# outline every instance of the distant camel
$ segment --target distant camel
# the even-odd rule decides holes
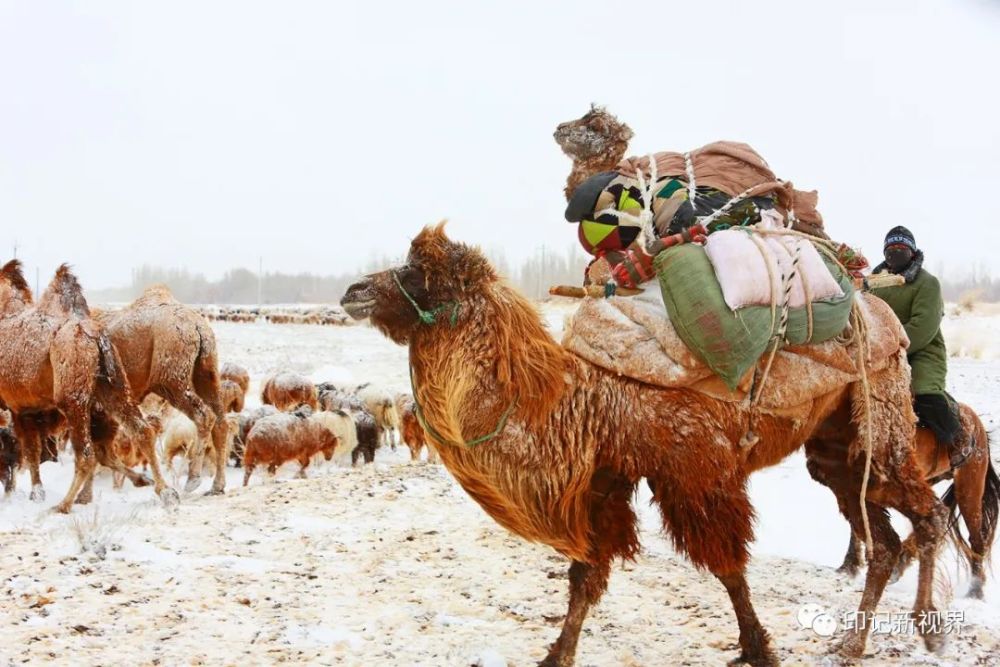
[[[91,481],[97,464],[101,463],[126,476],[137,486],[148,485],[149,479],[126,468],[118,458],[113,443],[120,424],[129,432],[144,452],[155,462],[153,429],[144,421],[134,400],[121,359],[106,331],[92,317],[78,281],[66,265],[60,267],[37,305],[33,304],[30,290],[22,274],[20,263],[14,259],[0,270],[0,375],[0,403],[8,407],[13,415],[15,431],[27,460],[32,480],[31,499],[40,501],[45,498],[39,471],[43,438],[49,434],[40,425],[39,415],[62,413],[67,421],[74,450],[74,476],[67,495],[54,509],[67,513],[82,487]],[[157,466],[152,466],[156,493],[168,504],[176,501],[176,493],[166,485]]]

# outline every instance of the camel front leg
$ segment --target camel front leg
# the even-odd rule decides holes
[[[725,587],[729,595],[737,618],[739,630],[739,641],[742,651],[741,656],[729,664],[749,664],[755,667],[771,667],[781,664],[770,647],[770,637],[762,625],[752,605],[749,588],[745,576],[745,570],[736,573],[716,576]]]
[[[574,560],[569,568],[570,598],[567,614],[559,637],[549,650],[547,657],[539,663],[539,667],[571,667],[574,662],[580,631],[590,608],[597,603],[606,589],[610,571],[610,560],[591,565]]]
[[[919,560],[918,587],[914,608],[915,621],[928,651],[941,652],[947,640],[940,619],[936,618],[939,613],[933,602],[933,587],[937,553],[947,527],[948,512],[929,486],[920,479],[918,483],[900,484],[902,491],[898,496],[899,501],[893,505],[911,521]]]

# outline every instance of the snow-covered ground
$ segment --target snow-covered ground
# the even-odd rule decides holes
[[[262,474],[242,490],[240,470],[229,469],[226,497],[186,496],[177,512],[164,511],[148,489],[113,490],[106,474],[95,485],[95,503],[64,517],[46,510],[69,484],[71,460],[42,465],[50,500],[42,507],[26,500],[27,476],[21,473],[18,493],[0,505],[0,663],[123,664],[258,664],[282,662],[359,665],[528,665],[540,659],[557,633],[566,602],[565,560],[543,546],[526,544],[497,527],[438,466],[409,462],[406,450],[380,450],[375,465],[356,469],[321,466],[309,480],[293,480],[291,465],[272,484]],[[857,605],[862,582],[836,574],[849,534],[830,493],[810,480],[800,453],[752,478],[752,495],[758,512],[757,539],[750,577],[755,603],[786,664],[822,664],[832,641],[800,626],[795,616],[804,603],[817,603],[837,618]],[[640,487],[645,551],[636,563],[616,568],[607,595],[588,620],[579,646],[579,665],[718,664],[736,655],[737,631],[727,596],[715,579],[675,555],[658,531],[659,519]],[[393,390],[407,390],[406,353],[369,328],[215,323],[221,358],[247,366],[253,379],[250,405],[256,404],[261,380],[272,370],[295,369],[315,379],[346,383],[374,382]],[[939,604],[964,615],[964,625],[941,656],[929,656],[917,638],[905,635],[873,637],[871,664],[1000,664],[1000,580],[990,577],[984,602],[964,599],[967,578],[950,549],[940,559]],[[949,317],[945,330],[952,348],[972,358],[953,359],[949,376],[954,395],[978,409],[992,431],[1000,415],[1000,316]],[[915,571],[889,587],[880,609],[900,613],[912,605]],[[557,330],[574,304],[564,301],[545,304],[546,320]]]

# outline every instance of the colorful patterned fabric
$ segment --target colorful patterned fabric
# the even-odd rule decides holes
[[[619,175],[608,183],[598,196],[591,213],[580,221],[578,236],[581,244],[588,253],[600,256],[603,252],[624,250],[634,242],[641,230],[635,221],[619,217],[608,211],[619,211],[638,216],[645,206],[643,194],[635,178]],[[697,187],[694,204],[690,200],[686,183],[676,178],[667,177],[658,181],[655,198],[652,204],[653,223],[659,236],[675,235],[698,222],[698,218],[710,215],[729,204],[732,197],[721,191],[710,187]],[[740,199],[708,225],[709,233],[734,226],[753,225],[761,220],[760,211],[776,207],[774,195],[763,195]]]

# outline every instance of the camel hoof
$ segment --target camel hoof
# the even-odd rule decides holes
[[[44,488],[40,485],[35,485],[32,489],[29,495],[30,500],[34,502],[44,502],[45,498],[45,493]]]
[[[185,493],[192,493],[200,486],[201,482],[201,477],[191,477],[189,476],[185,485],[184,490]]]
[[[153,480],[147,476],[140,474],[131,480],[134,487],[138,488],[145,487],[153,485]]]
[[[970,587],[966,595],[967,598],[982,600],[984,599],[984,594],[983,587],[984,583],[982,579],[978,577],[973,577]]]
[[[71,506],[65,502],[57,505],[52,508],[52,511],[57,513],[64,514],[69,514],[70,512]]]
[[[172,488],[165,488],[160,492],[159,496],[165,508],[170,509],[176,508],[180,503],[180,497],[177,491]]]
[[[849,632],[836,646],[833,650],[834,653],[848,660],[858,660],[863,656],[865,648],[865,640],[857,633],[853,632]]]
[[[947,635],[942,632],[929,632],[922,636],[927,650],[932,653],[939,656],[943,654],[947,643]]]
[[[774,654],[769,651],[765,651],[763,655],[753,657],[743,653],[738,657],[726,663],[731,667],[736,667],[744,665],[749,665],[752,667],[780,667],[780,660]]]
[[[209,496],[221,496],[225,494],[224,488],[217,488],[213,487],[213,488],[206,492],[205,492],[204,496],[208,497]]]
[[[75,501],[75,504],[84,505],[90,504],[92,501],[92,494],[79,494]]]
[[[859,567],[855,564],[849,564],[845,563],[840,566],[836,571],[841,574],[843,574],[851,578],[856,578],[859,572]]]

